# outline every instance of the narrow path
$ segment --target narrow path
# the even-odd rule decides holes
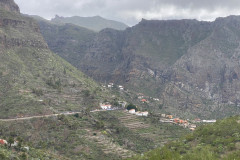
[[[0,119],[0,121],[8,122],[10,121],[14,121],[27,120],[35,118],[45,118],[52,117],[56,117],[60,115],[73,115],[79,113],[83,113],[81,112],[77,112],[67,111],[65,112],[56,114],[44,115],[35,116],[25,117],[20,118],[4,119]],[[94,112],[101,112],[112,111],[116,111],[114,110],[93,110],[95,111],[90,111],[91,113]]]

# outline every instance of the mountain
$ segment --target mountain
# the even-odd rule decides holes
[[[58,25],[54,24],[35,16],[42,27],[45,27],[46,31],[45,38],[49,40],[51,37],[55,40],[48,46],[43,38],[36,21],[28,16],[23,16],[14,1],[8,1],[0,0],[0,106],[1,110],[0,115],[0,159],[47,159],[51,160],[56,159],[60,160],[81,159],[92,159],[107,160],[128,158],[134,155],[153,149],[158,146],[161,146],[170,140],[175,140],[182,135],[190,131],[178,125],[163,124],[159,122],[159,117],[150,116],[144,117],[130,114],[123,109],[110,111],[96,110],[101,102],[109,102],[114,106],[118,106],[124,94],[131,98],[131,92],[121,92],[115,88],[109,90],[99,85],[60,57],[49,50],[50,45],[60,52],[65,54],[68,50],[70,54],[79,52],[77,47],[82,44],[80,52],[87,53],[88,48],[91,47],[92,40],[96,38],[96,33],[84,28],[71,24]],[[138,109],[144,111],[140,106]],[[45,21],[41,24],[39,21]],[[61,44],[63,47],[58,48]],[[56,34],[60,36],[55,37]]]
[[[60,51],[55,49],[62,45],[55,45],[58,40],[53,38],[58,36],[55,32],[51,33],[40,25],[40,29],[49,45],[50,49],[60,55],[89,76],[100,82],[113,82],[140,93],[161,99],[162,107],[163,111],[175,113],[184,116],[190,116],[210,118],[216,118],[239,113],[239,81],[239,66],[238,62],[239,50],[239,32],[240,18],[237,16],[231,16],[224,18],[219,18],[212,22],[208,22],[193,20],[143,20],[137,25],[122,31],[111,29],[105,29],[94,35],[87,38],[89,40],[80,42],[79,46],[84,46],[82,50],[76,48],[76,50],[65,47]],[[154,110],[159,111],[159,106],[156,106]]]
[[[128,26],[123,23],[111,20],[108,20],[103,18],[99,16],[89,17],[81,17],[77,16],[71,17],[60,17],[56,15],[51,21],[52,22],[59,24],[64,24],[69,23],[73,24],[90,29],[90,30],[97,31],[97,32],[101,30],[106,28],[110,28],[118,30],[123,30],[127,28]]]
[[[211,160],[228,160],[239,159],[240,155],[239,146],[240,116],[237,116],[229,118],[223,120],[219,120],[217,123],[208,125],[203,125],[194,132],[188,135],[184,136],[180,139],[178,141],[172,142],[159,149],[156,149],[138,157],[132,158],[132,160],[147,160],[151,159],[164,160],[191,160],[189,159],[198,160],[208,159]]]
[[[56,113],[73,110],[78,111],[97,107],[102,98],[106,99],[110,98],[108,91],[101,91],[101,87],[88,77],[79,71],[60,57],[50,51],[40,32],[39,26],[37,25],[36,21],[31,18],[22,16],[16,4],[12,1],[1,0],[0,3],[0,96],[0,107],[1,109],[0,118],[10,118],[41,115]]]

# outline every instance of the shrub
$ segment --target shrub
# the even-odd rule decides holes
[[[96,128],[99,129],[103,129],[104,128],[104,124],[103,121],[97,121],[96,124]]]
[[[88,90],[84,90],[82,91],[85,97],[89,97],[90,95],[90,91]]]
[[[127,106],[127,110],[135,109],[137,112],[137,108],[136,105],[132,104],[130,104]]]
[[[41,89],[33,88],[32,91],[32,93],[36,94],[38,96],[42,96],[43,94],[43,90]]]

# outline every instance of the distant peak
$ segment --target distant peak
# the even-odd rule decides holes
[[[56,14],[54,18],[55,19],[56,19],[65,18]]]
[[[11,12],[20,13],[20,10],[18,6],[14,1],[15,0],[0,0],[0,8],[4,9]]]

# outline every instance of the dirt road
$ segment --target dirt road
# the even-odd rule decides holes
[[[0,121],[9,122],[10,121],[14,121],[27,120],[35,118],[44,118],[53,117],[57,117],[59,115],[73,115],[78,113],[82,113],[80,112],[66,112],[57,114],[45,115],[38,116],[24,117],[20,118],[8,119],[0,119]]]

